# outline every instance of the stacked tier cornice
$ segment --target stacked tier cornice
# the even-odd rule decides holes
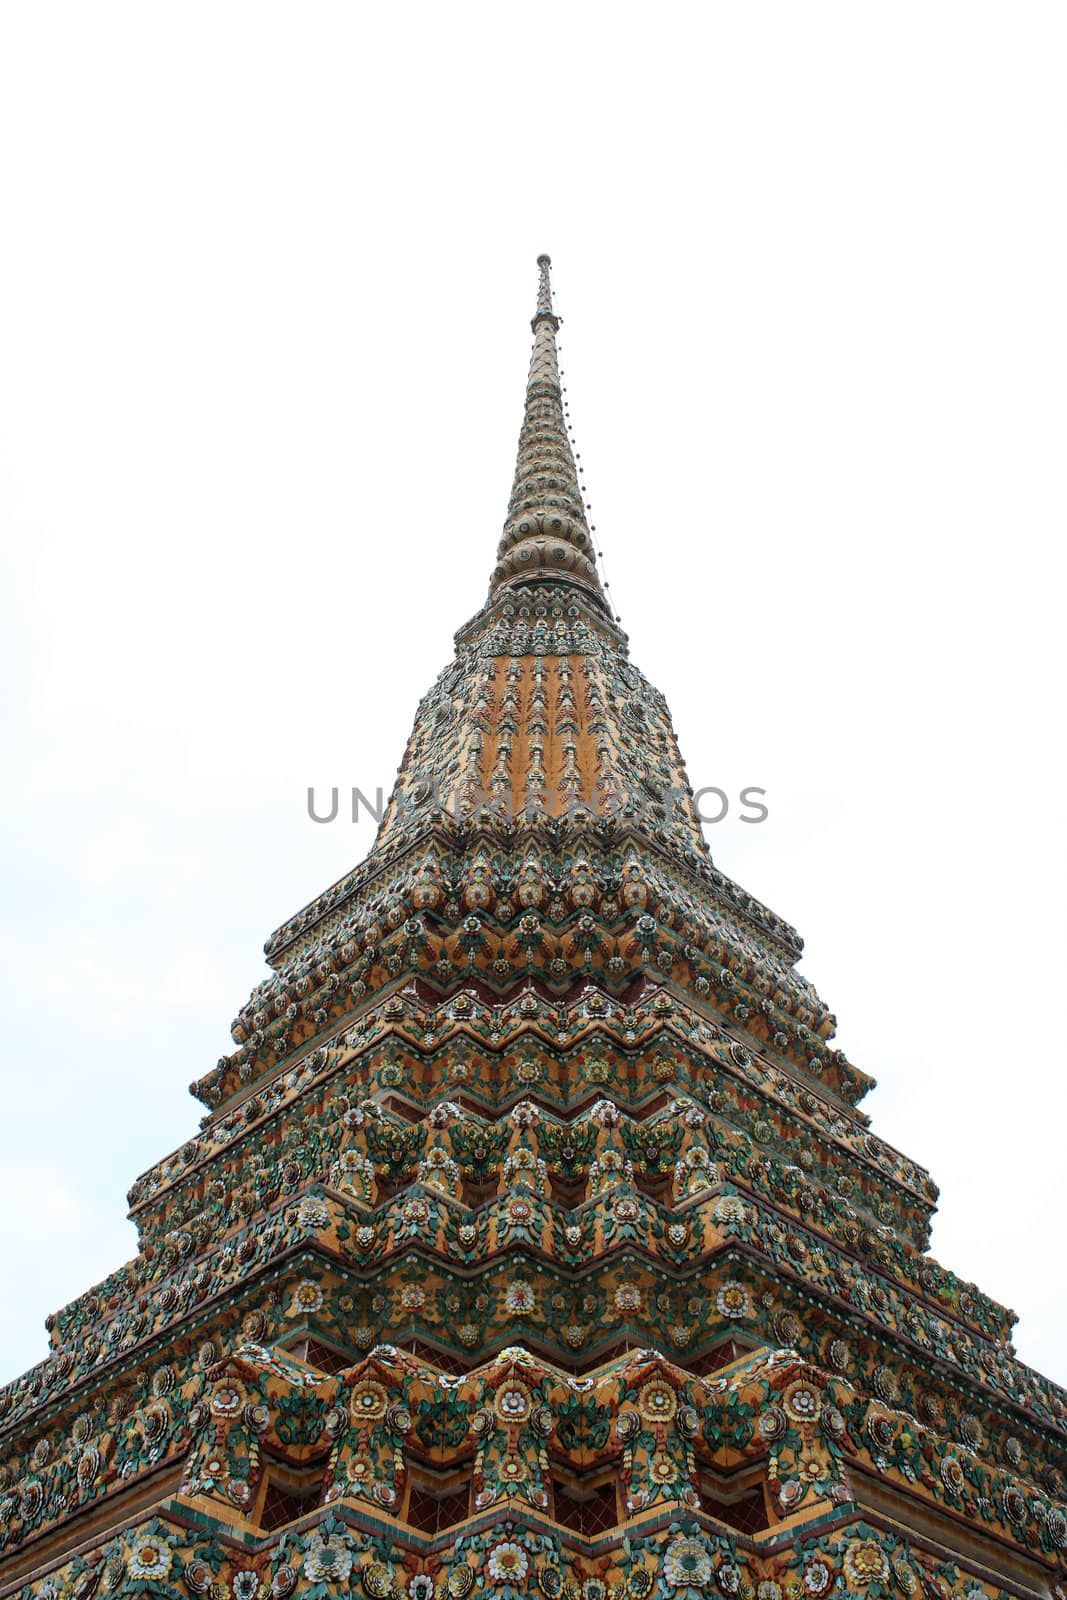
[[[985,1388],[1001,1384],[1006,1359],[1011,1394],[1027,1379],[1005,1350],[1011,1316],[922,1256],[911,1237],[925,1214],[915,1206],[921,1174],[869,1138],[794,1097],[779,1071],[728,1038],[683,1019],[662,990],[613,1020],[592,1012],[566,1052],[550,1048],[536,999],[496,1060],[474,1027],[474,1002],[458,996],[452,1008],[462,1022],[443,1053],[423,1050],[427,1017],[415,1003],[402,1030],[382,1017],[306,1062],[278,1096],[230,1131],[217,1126],[136,1184],[131,1196],[146,1245],[141,1259],[55,1318],[53,1332],[73,1379],[168,1331],[242,1283],[246,1290],[311,1234],[372,1277],[380,1321],[362,1324],[369,1339],[393,1327],[405,1304],[381,1293],[414,1247],[425,1282],[429,1256],[442,1261],[440,1291],[457,1266],[467,1275],[519,1250],[544,1292],[533,1295],[543,1312],[549,1262],[589,1276],[618,1273],[620,1250],[642,1266],[640,1333],[651,1334],[672,1281],[706,1275],[717,1254],[729,1249],[801,1296],[820,1286],[845,1314],[841,1324],[820,1319],[824,1344],[864,1319],[876,1341],[887,1329],[906,1339],[920,1365],[946,1365]],[[682,1315],[669,1335],[683,1347],[693,1340],[693,1324]],[[449,1338],[446,1314],[421,1327],[429,1338]],[[1025,1397],[1052,1420],[1058,1413],[1035,1392]],[[355,1205],[359,1224],[344,1219]]]
[[[918,1424],[888,1399],[870,1399],[848,1379],[786,1351],[748,1353],[711,1375],[697,1375],[652,1348],[638,1348],[578,1377],[517,1345],[461,1375],[386,1343],[331,1376],[249,1339],[220,1359],[204,1348],[186,1373],[164,1363],[112,1402],[104,1429],[86,1412],[84,1437],[67,1480],[89,1518],[115,1471],[126,1469],[127,1499],[162,1481],[167,1493],[152,1515],[110,1532],[101,1549],[81,1550],[53,1568],[56,1593],[118,1589],[130,1571],[146,1593],[291,1592],[300,1584],[346,1585],[357,1575],[364,1593],[384,1596],[400,1582],[414,1597],[503,1585],[509,1575],[547,1595],[594,1583],[622,1596],[680,1587],[734,1594],[760,1583],[795,1584],[799,1593],[833,1587],[863,1593],[884,1572],[884,1592],[922,1590],[929,1595],[1040,1593],[1054,1575],[1067,1530],[1062,1509],[1012,1461],[987,1465],[935,1424]],[[285,1538],[263,1539],[262,1523],[279,1470],[293,1483],[317,1481],[322,1507],[294,1505]],[[26,1495],[8,1507],[3,1539],[14,1546],[8,1571],[30,1571],[49,1534],[24,1528]],[[58,1471],[39,1447],[34,1505]],[[911,1526],[886,1514],[886,1495],[908,1514]]]

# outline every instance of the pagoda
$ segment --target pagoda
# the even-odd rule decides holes
[[[138,1256],[49,1319],[48,1359],[0,1391],[0,1596],[87,1600],[90,1596],[454,1600],[625,1600],[799,1600],[829,1594],[982,1598],[1062,1595],[1067,1557],[1067,1396],[1014,1357],[1010,1313],[926,1253],[936,1190],[927,1173],[876,1135],[859,1105],[872,1081],[834,1045],[834,1017],[797,967],[799,935],[720,871],[710,858],[664,699],[633,664],[605,593],[564,416],[548,258],[543,256],[514,486],[485,605],[456,634],[455,655],[422,702],[369,857],[275,932],[265,948],[271,970],[233,1022],[234,1049],[192,1087],[207,1110],[196,1133],[132,1184]]]

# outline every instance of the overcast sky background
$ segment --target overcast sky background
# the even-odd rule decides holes
[[[0,14],[0,509],[3,524],[2,1099],[0,1380],[45,1354],[44,1316],[134,1254],[124,1197],[132,1178],[194,1131],[200,1111],[186,1090],[229,1047],[228,1023],[263,973],[263,938],[364,854],[374,830],[307,820],[307,785],[389,787],[419,698],[451,655],[451,633],[482,603],[511,483],[540,250],[552,252],[573,420],[612,591],[639,664],[668,697],[693,783],[768,789],[768,822],[708,829],[716,861],[805,934],[804,967],[839,1017],[839,1042],[880,1084],[865,1103],[877,1131],[931,1169],[944,1194],[933,1237],[937,1258],[1020,1312],[1020,1356],[1065,1382],[1062,675],[1067,239],[1064,200],[1067,12],[1055,4],[464,5],[8,4]]]

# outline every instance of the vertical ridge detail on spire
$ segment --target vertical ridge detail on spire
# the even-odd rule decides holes
[[[565,421],[556,342],[559,320],[553,305],[548,255],[538,257],[539,280],[536,310],[531,322],[534,337],[513,486],[490,589],[492,598],[508,585],[535,577],[540,580],[554,577],[590,592],[604,610],[608,609],[595,564],[595,554]]]

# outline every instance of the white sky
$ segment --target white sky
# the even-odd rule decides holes
[[[1019,1311],[1021,1357],[1067,1381],[1067,1302],[1062,1257],[1064,875],[1061,748],[1067,241],[1064,198],[1067,13],[1057,4],[558,5],[9,4],[0,13],[0,481],[4,750],[0,980],[3,1026],[0,1380],[44,1354],[43,1316],[133,1254],[123,1195],[134,1176],[194,1130],[200,1111],[185,1090],[228,1046],[228,1023],[261,975],[265,935],[365,853],[372,830],[306,819],[306,785],[389,786],[419,697],[451,655],[451,634],[482,602],[511,483],[540,250],[552,252],[573,416],[609,578],[638,663],[668,696],[693,783],[768,789],[769,821],[709,829],[717,861],[806,935],[805,968],[839,1016],[839,1043],[882,1085],[865,1103],[878,1131],[929,1167],[944,1192],[933,1241],[939,1259]]]

